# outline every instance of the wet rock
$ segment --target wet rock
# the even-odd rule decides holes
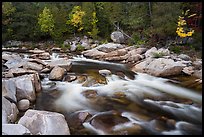
[[[52,61],[48,63],[48,67],[49,66],[52,68],[56,66],[58,66],[62,68],[65,68],[67,72],[68,71],[71,69],[72,64],[70,60],[68,59],[58,59],[56,60],[52,60]]]
[[[77,79],[77,76],[73,75],[66,75],[63,79],[63,81],[71,82]]]
[[[2,124],[6,123],[5,124],[13,122],[15,122],[17,118],[18,110],[15,104],[10,102],[11,101],[9,101],[4,97],[2,95]]]
[[[17,105],[19,110],[24,111],[28,109],[29,109],[30,103],[28,99],[23,99],[19,101]]]
[[[22,66],[27,69],[31,69],[34,70],[39,71],[43,69],[43,65],[31,62],[28,62]]]
[[[47,73],[51,71],[51,69],[47,68],[43,68],[45,69],[41,70],[41,73]]]
[[[132,70],[136,72],[140,72],[147,73],[151,75],[164,77],[167,76],[176,75],[180,74],[182,70],[185,66],[186,65],[184,65],[180,62],[176,62],[171,59],[160,58],[156,59],[147,58],[146,60],[142,61],[142,62],[135,65],[132,69]]]
[[[82,92],[83,97],[84,95],[85,97],[90,99],[91,98],[96,98],[98,95],[96,91],[92,90],[87,90],[85,91]]]
[[[90,118],[91,116],[91,114],[89,112],[85,111],[81,111],[79,112],[75,112],[71,114],[67,117],[67,120],[70,128],[71,126],[72,129],[76,129],[74,130],[79,129],[77,130],[84,128],[82,124],[83,123],[87,120],[86,119]]]
[[[66,71],[65,69],[57,66],[53,68],[49,76],[49,79],[52,80],[62,80],[64,75]]]
[[[19,124],[21,124],[30,130],[30,132],[34,135],[70,135],[70,133],[69,128],[64,116],[62,114],[54,112],[45,111],[33,110],[30,109],[26,111],[23,117],[21,117],[18,123]]]
[[[109,133],[113,132],[112,130],[115,125],[116,127],[116,125],[124,123],[130,121],[127,118],[123,117],[117,112],[113,111],[108,111],[110,112],[101,113],[100,115],[100,113],[93,116],[90,121],[90,124],[96,129],[102,130],[105,133]]]
[[[181,55],[177,56],[183,60],[188,61],[191,59],[188,55],[184,54],[180,54]]]
[[[102,69],[104,70],[99,70],[99,74],[101,74],[103,76],[107,76],[111,75],[111,71],[106,69]]]
[[[17,102],[16,95],[16,87],[14,81],[11,79],[6,80],[8,79],[2,79],[2,96],[3,96],[8,99],[12,100],[13,102]]]
[[[202,128],[200,128],[197,126],[193,124],[187,122],[181,121],[176,123],[176,128],[180,130],[186,134],[187,133],[189,135],[201,135],[202,133]]]
[[[123,33],[122,33],[119,31],[115,31],[111,33],[111,38],[113,42],[118,43],[124,43],[125,39],[124,38]]]
[[[30,131],[24,126],[20,124],[2,124],[2,135],[31,135]]]

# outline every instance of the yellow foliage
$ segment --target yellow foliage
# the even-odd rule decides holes
[[[193,36],[191,35],[195,32],[194,31],[193,29],[188,29],[186,25],[187,25],[185,18],[182,16],[183,17],[179,16],[178,22],[178,26],[176,32],[178,35],[179,36],[182,38],[188,37]],[[181,13],[185,15],[184,16],[189,18],[190,17],[197,15],[195,14],[194,14],[187,16],[189,11],[191,10],[187,10],[184,14],[184,12]]]

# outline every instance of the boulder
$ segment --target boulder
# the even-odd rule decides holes
[[[138,72],[148,73],[148,74],[156,76],[164,77],[168,76],[181,74],[182,69],[186,66],[180,62],[175,62],[175,61],[171,59],[160,58],[156,59],[148,58],[147,59],[135,65],[132,69],[133,71]]]
[[[112,43],[106,43],[108,44],[104,44],[97,46],[99,47],[96,47],[97,50],[107,53],[113,51],[124,48],[125,46],[120,44]]]
[[[25,75],[14,78],[15,83],[16,87],[17,91],[16,89],[17,95],[16,94],[17,100],[26,99],[30,100],[31,102],[35,100],[36,98],[35,89],[35,85],[33,81],[35,78],[34,79],[34,74],[28,74],[30,75]]]
[[[108,54],[106,53],[105,53],[96,49],[95,47],[94,49],[83,51],[82,54],[87,57],[96,58],[100,58]]]
[[[35,54],[40,54],[45,52],[45,50],[40,50],[36,48],[33,50],[29,50],[28,52]]]
[[[11,54],[3,52],[2,53],[2,59],[7,61],[11,59],[21,59],[20,55],[16,54]]]
[[[153,54],[157,52],[157,48],[155,47],[153,47],[145,52],[145,56],[146,58],[151,57],[153,57]]]
[[[31,132],[24,126],[20,124],[2,124],[2,135],[31,135]]]
[[[17,105],[18,109],[22,111],[26,111],[25,110],[29,109],[30,103],[28,99],[23,99],[19,101]]]
[[[14,101],[12,102],[17,102],[16,95],[16,87],[14,81],[11,79],[6,80],[8,79],[2,79],[2,96],[3,96],[8,99]]]
[[[11,101],[9,101],[4,97],[2,95],[2,124],[6,123],[5,124],[13,122],[15,122],[17,119],[18,110],[15,104],[10,102]]]
[[[34,135],[70,135],[70,133],[69,128],[64,116],[62,114],[54,112],[43,111],[37,110],[32,110],[30,109],[26,111],[23,117],[22,116],[18,122],[18,124],[21,124],[30,130],[30,132]]]
[[[52,80],[62,80],[64,75],[66,71],[65,69],[57,66],[55,66],[52,70],[49,76],[49,79]]]
[[[9,70],[8,73],[8,74],[12,74],[14,76],[19,76],[27,74],[31,74],[38,73],[34,70],[28,70],[24,68],[13,68]]]
[[[161,54],[161,56],[166,56],[170,55],[170,51],[167,49],[161,48],[157,50],[157,48],[156,47],[152,47],[152,48],[146,51],[145,56],[146,58],[151,57],[155,57],[155,54]]]
[[[13,68],[17,68],[22,67],[25,63],[26,65],[26,61],[20,58],[12,58],[14,59],[9,59],[4,65],[9,69]]]
[[[71,69],[72,64],[70,60],[66,59],[57,59],[55,60],[50,61],[52,62],[48,62],[48,67],[49,65],[52,69],[53,68],[57,66],[63,68],[65,68],[67,72],[68,71]]]
[[[194,69],[192,66],[188,66],[190,67],[184,67],[182,71],[183,72],[188,75],[192,75],[194,72],[193,68]]]
[[[111,38],[113,42],[118,43],[124,43],[125,39],[123,33],[122,33],[119,31],[115,31],[111,33]]]
[[[31,69],[34,70],[39,71],[43,69],[43,65],[42,64],[38,64],[33,62],[28,62],[22,66],[27,69]]]
[[[177,56],[183,60],[188,61],[191,59],[188,55],[184,54],[180,54],[181,55]]]

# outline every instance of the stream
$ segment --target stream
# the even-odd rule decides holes
[[[44,110],[62,113],[65,117],[69,126],[71,134],[76,135],[128,135],[202,135],[202,89],[189,88],[183,83],[186,81],[178,81],[179,77],[165,78],[156,77],[143,73],[135,73],[131,71],[123,64],[114,63],[103,61],[88,59],[80,55],[76,55],[71,59],[72,65],[71,70],[65,75],[73,80],[69,82],[65,79],[61,81],[55,81],[49,80],[49,73],[41,80],[42,88],[42,92],[38,93],[34,108],[38,110]],[[59,60],[59,53],[52,53],[51,60]],[[24,58],[29,58],[29,54],[23,54]]]

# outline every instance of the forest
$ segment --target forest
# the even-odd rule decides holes
[[[50,39],[55,41],[57,43],[62,44],[64,40],[74,36],[87,36],[95,39],[99,39],[105,41],[110,41],[110,34],[115,30],[119,29],[129,36],[126,41],[127,44],[145,44],[151,46],[164,46],[171,41],[170,44],[181,44],[188,45],[187,39],[193,38],[195,42],[191,42],[191,48],[200,50],[202,47],[201,39],[202,35],[202,3],[198,2],[2,2],[2,38],[3,42],[10,40],[33,41],[41,41]],[[179,26],[178,22],[183,20],[178,16],[182,17],[185,23]],[[180,33],[186,34],[189,32],[188,36],[183,35]],[[184,32],[179,33],[178,29]]]

